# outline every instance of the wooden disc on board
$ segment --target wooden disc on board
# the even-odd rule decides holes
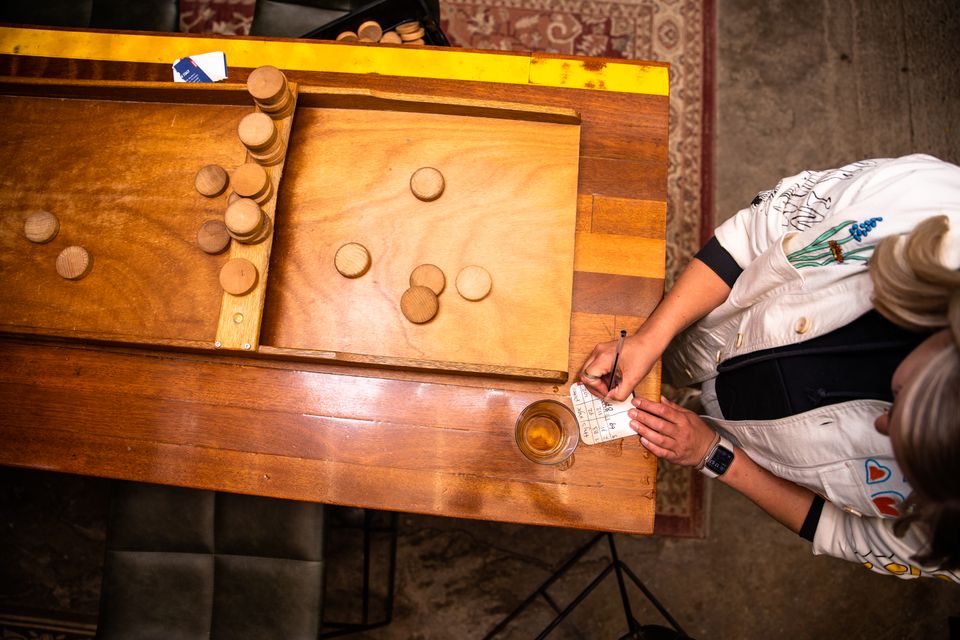
[[[287,88],[286,77],[277,67],[267,65],[259,67],[250,73],[247,82],[247,89],[251,96],[258,102],[272,103],[282,98]]]
[[[336,41],[347,42],[354,42],[360,40],[357,34],[351,31],[344,31],[336,36]]]
[[[246,198],[259,199],[269,189],[270,185],[269,179],[264,168],[260,165],[256,163],[246,163],[235,169],[232,178],[233,190],[242,197]]]
[[[60,226],[57,217],[49,212],[40,210],[30,213],[24,222],[24,233],[27,239],[35,243],[42,244],[51,241],[58,233]]]
[[[409,280],[410,287],[417,286],[424,286],[432,290],[435,294],[439,296],[445,288],[445,276],[442,270],[434,264],[422,264],[415,268],[411,274]]]
[[[445,181],[442,174],[436,169],[432,167],[422,167],[414,172],[410,180],[410,189],[417,198],[423,201],[433,201],[440,197],[444,190],[445,186]]]
[[[231,238],[224,222],[217,219],[212,219],[204,222],[199,228],[197,234],[197,243],[201,250],[209,254],[218,254],[222,252],[229,246]]]
[[[241,258],[235,258],[228,261],[222,268],[219,275],[219,282],[224,291],[233,295],[240,296],[244,295],[253,289],[257,281],[258,275],[256,267],[248,260]]]
[[[395,31],[400,35],[407,34],[415,32],[421,28],[421,24],[415,20],[404,22],[399,24],[395,27]]]
[[[379,41],[380,43],[401,44],[402,40],[399,34],[394,31],[386,31],[381,37]]]
[[[371,265],[371,258],[368,250],[362,245],[358,243],[348,243],[341,246],[338,250],[335,256],[335,266],[338,272],[345,277],[350,278],[356,278],[365,274]]]
[[[228,176],[226,171],[221,167],[214,164],[203,166],[198,172],[195,178],[195,187],[199,193],[207,197],[214,197],[223,192],[227,185],[228,181]]]
[[[56,269],[59,275],[65,279],[76,280],[83,278],[89,271],[92,263],[90,255],[84,247],[76,246],[69,246],[62,251],[58,256],[56,262]]]
[[[474,265],[470,265],[461,270],[456,279],[456,286],[458,291],[463,298],[473,301],[479,301],[486,297],[490,292],[492,285],[492,280],[490,275],[484,268]]]
[[[255,234],[261,229],[263,222],[263,214],[261,208],[254,200],[247,198],[240,198],[228,207],[224,215],[224,222],[227,230],[234,236],[246,237]]]
[[[416,30],[408,33],[400,33],[400,36],[403,42],[410,43],[418,40],[422,41],[425,35],[425,30],[421,27]]]
[[[238,135],[242,143],[249,149],[256,151],[261,151],[266,149],[276,141],[278,134],[274,121],[267,114],[260,112],[248,113],[242,118],[238,126]]]
[[[370,20],[361,24],[357,30],[357,34],[361,41],[378,42],[383,34],[383,30],[378,22]]]
[[[439,305],[438,299],[435,293],[429,288],[422,286],[413,286],[404,292],[401,298],[400,305],[402,313],[410,322],[418,324],[426,323],[434,317],[438,311]]]

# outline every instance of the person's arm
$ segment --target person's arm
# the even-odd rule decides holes
[[[693,259],[648,319],[636,333],[625,340],[618,366],[621,376],[613,388],[609,390],[605,382],[614,361],[617,340],[598,344],[582,366],[580,379],[591,392],[598,397],[625,400],[658,360],[669,343],[678,333],[725,301],[732,288],[713,269],[699,259]]]
[[[715,432],[696,414],[664,398],[659,402],[637,398],[633,403],[636,408],[630,411],[631,427],[640,435],[643,446],[656,456],[680,465],[697,467],[705,458],[715,441]],[[742,450],[736,449],[733,462],[719,479],[745,496],[793,532],[800,533],[815,498],[812,491],[775,475],[757,464]]]

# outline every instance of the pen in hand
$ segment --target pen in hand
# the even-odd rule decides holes
[[[613,389],[616,376],[617,366],[627,332],[623,328],[620,332],[620,338],[616,350],[612,368],[607,383],[608,392]]]

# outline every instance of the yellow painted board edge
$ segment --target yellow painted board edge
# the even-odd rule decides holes
[[[319,41],[178,35],[41,29],[22,27],[0,27],[0,54],[113,61],[172,64],[176,59],[210,51],[225,51],[228,67],[255,68],[266,64],[287,70],[360,74],[378,73],[382,75],[587,89],[638,94],[669,95],[669,67],[656,63],[585,58],[424,47],[334,43]]]

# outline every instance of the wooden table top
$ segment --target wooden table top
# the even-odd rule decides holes
[[[589,447],[581,444],[571,462],[555,468],[527,462],[514,443],[514,423],[522,409],[537,399],[554,398],[569,405],[568,384],[321,363],[305,363],[219,353],[197,353],[9,335],[0,337],[0,464],[319,502],[461,517],[645,534],[653,533],[657,460],[640,446],[638,437]],[[569,368],[573,376],[596,343],[636,329],[657,304],[663,292],[668,120],[667,69],[663,64],[531,54],[312,42],[297,40],[0,28],[0,75],[55,78],[169,81],[174,58],[215,50],[225,51],[232,82],[243,82],[254,67],[273,63],[299,84],[368,88],[441,97],[495,100],[572,108],[582,115]],[[636,390],[645,397],[659,397],[659,371],[653,372]]]

